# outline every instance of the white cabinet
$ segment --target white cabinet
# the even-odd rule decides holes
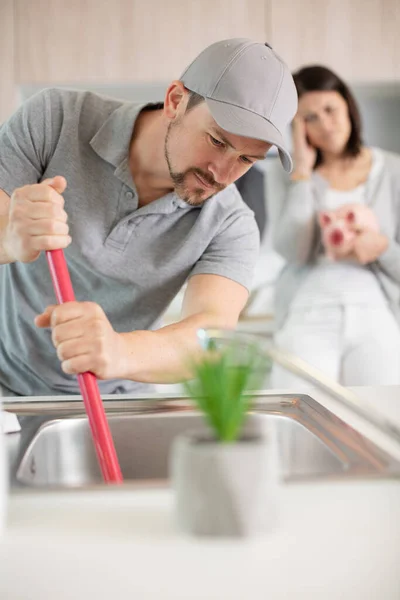
[[[1,0],[0,5],[0,75],[1,79],[0,92],[0,123],[8,117],[15,107],[16,101],[15,73],[14,70],[15,59],[14,48],[14,7],[13,0]]]
[[[299,0],[269,0],[270,10],[272,44],[284,57],[292,70],[303,65],[321,63],[337,71],[339,75],[351,82],[391,81],[400,79],[400,0]]]
[[[109,3],[92,0],[0,0],[0,70],[1,74],[0,121],[5,119],[15,106],[15,92],[20,85],[61,84],[108,84],[167,82],[178,77],[188,62],[206,46],[216,40],[231,37],[249,37],[270,42],[286,61],[291,69],[317,62],[330,66],[351,83],[400,80],[400,0],[168,0],[115,0]]]
[[[166,81],[179,77],[186,64],[206,46],[216,40],[231,37],[252,37],[260,39],[265,38],[266,9],[267,3],[263,0],[142,0],[115,0],[111,2],[101,2],[94,0],[16,0],[16,39],[18,59],[17,78],[19,83],[96,82],[133,82]]]

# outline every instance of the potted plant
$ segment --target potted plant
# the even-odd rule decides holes
[[[171,457],[171,476],[175,499],[175,513],[178,526],[183,531],[197,535],[246,536],[271,528],[275,519],[274,510],[276,493],[277,473],[274,454],[268,430],[260,425],[261,420],[247,419],[254,398],[251,391],[257,388],[271,368],[271,364],[256,345],[232,339],[219,348],[211,338],[205,353],[192,364],[193,379],[184,384],[187,393],[204,417],[205,423],[204,430],[190,432],[178,436],[174,441]]]

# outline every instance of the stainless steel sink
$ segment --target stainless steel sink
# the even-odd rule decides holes
[[[265,429],[274,435],[283,477],[288,481],[337,478],[397,476],[400,472],[399,463],[308,396],[304,395],[259,395],[247,426],[253,429]],[[72,488],[102,483],[86,417],[77,414],[82,410],[82,403],[60,402],[48,403],[46,414],[23,431],[19,447],[15,450],[11,470],[11,487],[55,487]],[[139,486],[168,485],[168,457],[172,442],[179,433],[203,426],[202,418],[183,397],[161,400],[141,400],[109,401],[105,402],[112,434],[125,480]]]

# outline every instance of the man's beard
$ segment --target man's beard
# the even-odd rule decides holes
[[[164,146],[164,152],[169,171],[169,174],[174,184],[174,188],[176,193],[183,201],[192,206],[200,206],[209,198],[215,194],[223,190],[225,186],[217,183],[211,175],[196,167],[187,168],[184,172],[175,172],[172,167],[170,155],[168,148],[168,143],[170,135],[170,131],[173,124],[169,123]],[[197,174],[208,184],[213,187],[215,191],[205,198],[204,193],[208,190],[200,187],[189,190],[185,183],[187,178],[191,174]]]

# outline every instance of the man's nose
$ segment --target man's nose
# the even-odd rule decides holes
[[[225,186],[235,179],[233,177],[234,160],[223,157],[213,161],[213,162],[209,164],[208,168],[217,184]]]

